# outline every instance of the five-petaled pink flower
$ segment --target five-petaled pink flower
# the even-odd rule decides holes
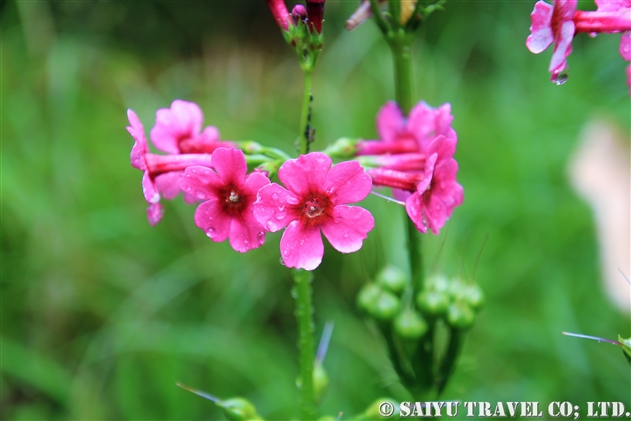
[[[130,155],[131,165],[143,172],[142,184],[144,196],[149,205],[147,209],[147,215],[149,222],[152,226],[158,223],[163,215],[163,207],[160,203],[161,196],[167,199],[173,199],[180,192],[178,182],[183,170],[189,165],[210,165],[212,155],[206,154],[158,155],[149,152],[148,145],[143,126],[135,113],[131,109],[127,111],[130,124],[127,129],[135,141]]]
[[[212,169],[200,166],[187,167],[180,181],[180,187],[189,194],[203,201],[198,207],[195,213],[195,222],[198,227],[204,230],[208,237],[217,242],[221,242],[228,239],[233,249],[242,253],[261,246],[265,241],[265,231],[263,227],[255,218],[253,214],[253,206],[259,190],[270,183],[269,179],[261,172],[253,172],[247,175],[247,165],[243,152],[235,149],[219,148],[212,153]]]
[[[374,153],[386,154],[373,160],[383,166],[368,171],[375,185],[393,187],[393,194],[397,199],[405,201],[407,213],[419,231],[427,233],[428,227],[434,234],[438,234],[448,218],[452,215],[454,208],[463,202],[463,190],[456,180],[458,165],[453,157],[457,142],[457,135],[451,124],[453,118],[449,104],[445,104],[438,108],[432,108],[424,102],[419,102],[411,111],[407,120],[395,102],[388,102],[379,112],[377,118],[377,129],[382,141],[364,141],[359,144],[359,154]]]
[[[285,265],[291,267],[312,270],[319,266],[323,257],[324,247],[320,231],[326,237],[334,248],[343,253],[355,252],[361,248],[363,241],[374,226],[374,220],[370,212],[360,207],[346,205],[362,200],[369,194],[372,184],[370,178],[356,161],[343,162],[333,166],[330,158],[322,153],[314,152],[286,162],[279,168],[278,176],[287,189],[275,183],[262,188],[254,205],[254,215],[269,231],[274,232],[286,227],[280,243],[281,255]]]
[[[541,0],[536,3],[531,16],[532,24],[530,28],[531,33],[527,38],[526,45],[531,52],[538,54],[547,49],[550,45],[554,43],[554,50],[549,69],[552,75],[552,80],[558,80],[562,72],[567,68],[567,64],[566,60],[572,50],[571,42],[575,34],[575,24],[573,20],[576,10],[577,4],[577,0],[555,0],[553,6]]]

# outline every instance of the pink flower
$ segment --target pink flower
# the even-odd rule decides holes
[[[406,211],[419,231],[426,233],[429,227],[434,234],[438,234],[448,218],[452,215],[454,208],[463,202],[463,190],[456,180],[458,165],[453,157],[456,149],[457,135],[451,124],[453,119],[449,103],[433,109],[424,102],[419,102],[411,111],[407,120],[395,102],[388,102],[379,112],[377,118],[377,130],[383,141],[360,141],[358,155],[378,151],[386,154],[368,158],[381,167],[366,171],[373,179],[373,184],[393,188],[393,195],[406,203]]]
[[[210,165],[211,159],[210,154],[193,154],[171,155],[166,156],[153,154],[149,152],[147,141],[143,126],[135,113],[131,109],[127,111],[130,124],[127,129],[135,141],[130,157],[132,167],[143,171],[143,178],[142,183],[145,200],[150,204],[146,211],[149,222],[152,226],[156,224],[161,220],[164,211],[160,201],[161,197],[168,199],[174,198],[179,192],[178,182],[182,172],[188,165]]]
[[[233,249],[242,253],[261,246],[265,241],[265,234],[263,226],[256,220],[253,214],[253,204],[260,189],[270,183],[269,179],[261,172],[253,172],[247,175],[247,166],[243,152],[235,149],[219,148],[212,155],[213,169],[201,166],[187,167],[180,181],[180,186],[182,190],[203,201],[198,207],[195,213],[195,222],[197,226],[205,231],[208,237],[217,242],[221,242],[228,239]]]
[[[170,154],[197,153],[211,153],[219,147],[234,147],[229,142],[219,142],[219,132],[216,127],[210,126],[206,127],[202,133],[201,129],[203,122],[203,113],[197,104],[181,100],[174,100],[169,109],[159,109],[156,114],[156,123],[150,134],[151,139],[157,149]]]
[[[451,127],[452,118],[450,104],[444,104],[436,110],[423,101],[419,102],[410,112],[409,118],[405,118],[402,112],[394,101],[388,101],[380,110],[377,116],[377,131],[380,137],[381,141],[361,141],[358,145],[358,155],[365,155],[390,153],[394,154],[407,153],[423,153],[435,136],[442,135],[454,143],[454,149],[457,141],[456,131]]]
[[[576,10],[577,0],[556,0],[553,7],[543,1],[537,2],[531,16],[532,24],[530,28],[531,34],[527,37],[526,45],[531,52],[538,54],[545,50],[549,46],[554,42],[554,51],[549,68],[553,81],[560,80],[560,75],[567,67],[566,59],[572,50],[571,42],[575,34],[575,25],[573,20]]]
[[[369,194],[371,187],[371,179],[356,161],[343,162],[333,166],[330,158],[323,153],[315,152],[285,162],[279,170],[278,176],[287,189],[275,183],[262,188],[254,205],[254,215],[269,231],[275,232],[287,226],[280,243],[281,255],[286,266],[311,270],[317,268],[321,263],[324,251],[321,231],[334,248],[343,253],[355,252],[360,249],[367,234],[374,226],[374,220],[370,212],[362,208],[347,205],[364,199]]]

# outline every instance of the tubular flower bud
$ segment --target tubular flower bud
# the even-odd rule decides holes
[[[265,0],[269,7],[275,20],[280,28],[286,32],[289,28],[289,24],[291,21],[290,15],[285,4],[284,0]]]
[[[324,6],[325,0],[306,0],[307,8],[307,14],[309,26],[313,25],[314,28],[318,34],[322,34],[322,26],[324,10]]]

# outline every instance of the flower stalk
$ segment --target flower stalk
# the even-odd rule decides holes
[[[300,420],[307,421],[316,419],[316,415],[313,374],[315,354],[314,353],[314,331],[312,297],[312,288],[313,272],[305,270],[292,270],[292,274],[295,284],[294,288],[296,303],[296,318],[298,322],[299,337],[298,341],[299,353],[300,377]]]

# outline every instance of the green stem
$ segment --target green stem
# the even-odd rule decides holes
[[[295,315],[297,319],[299,332],[299,339],[298,344],[299,348],[300,380],[300,420],[307,421],[315,420],[316,414],[314,394],[314,389],[313,372],[315,355],[314,352],[314,329],[312,300],[311,302],[312,290],[311,283],[313,279],[313,272],[302,270],[293,270],[292,272],[295,283],[295,288],[296,310]]]
[[[309,146],[311,126],[310,122],[311,118],[311,106],[312,96],[311,85],[312,81],[311,79],[312,71],[303,67],[304,75],[304,87],[302,107],[300,121],[300,132],[298,150],[299,154],[305,154],[309,152]]]
[[[411,53],[411,42],[402,30],[391,36],[389,44],[393,54],[395,70],[395,98],[399,106],[405,115],[409,113],[413,105],[413,91],[412,76]]]
[[[436,383],[437,393],[440,395],[446,386],[455,366],[464,338],[464,333],[462,330],[450,328],[450,336],[448,346],[443,360],[437,374]]]

